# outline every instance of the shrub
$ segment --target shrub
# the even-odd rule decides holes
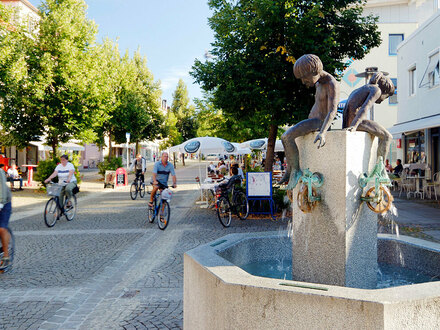
[[[41,185],[45,186],[44,180],[45,180],[52,174],[56,167],[60,162],[60,158],[56,157],[55,159],[41,160],[38,164],[37,170],[34,175],[35,180],[40,182],[42,184]],[[51,180],[54,182],[58,182],[58,177],[56,177]]]
[[[98,164],[99,172],[100,175],[105,176],[105,171],[108,170],[115,170],[118,168],[122,167],[122,158],[120,157],[116,157],[118,158],[113,158],[109,161],[110,160],[106,159],[102,162]]]
[[[290,207],[290,201],[287,196],[287,190],[274,187],[273,190],[273,199],[275,203],[277,211],[278,210],[282,210],[286,209]]]

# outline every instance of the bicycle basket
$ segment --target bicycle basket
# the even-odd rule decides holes
[[[162,199],[167,200],[171,200],[172,196],[172,191],[168,188],[166,189],[164,189],[162,193]]]
[[[61,191],[63,187],[62,185],[56,184],[46,185],[47,193],[47,195],[50,196],[60,196]]]

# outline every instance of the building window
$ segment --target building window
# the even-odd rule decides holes
[[[389,55],[397,55],[397,48],[400,42],[402,42],[404,39],[404,35],[402,34],[389,34]]]
[[[391,78],[391,80],[395,87],[394,95],[390,96],[389,99],[389,104],[397,104],[397,78]]]
[[[416,67],[414,67],[409,70],[409,94],[410,96],[415,95],[416,91],[417,82],[416,81]]]
[[[405,136],[406,144],[406,156],[405,163],[416,163],[420,162],[422,163],[426,162],[425,151],[425,140],[424,131],[419,131]]]
[[[428,75],[429,85],[430,88],[436,86],[440,84],[439,61],[439,54],[437,51],[437,53],[429,57],[429,64],[427,72]]]

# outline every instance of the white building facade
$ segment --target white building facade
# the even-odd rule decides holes
[[[398,75],[400,91],[398,95],[399,109],[397,116],[397,123],[389,130],[402,147],[398,149],[398,157],[405,163],[426,163],[431,170],[429,175],[440,171],[440,75],[439,71],[440,49],[440,10],[423,24],[411,35],[398,46]]]
[[[399,44],[407,39],[421,24],[438,11],[439,5],[439,0],[405,0],[369,0],[364,8],[364,16],[371,14],[378,16],[378,27],[381,34],[382,42],[380,46],[371,50],[363,60],[347,60],[348,67],[344,72],[341,80],[340,95],[341,100],[347,99],[351,92],[365,84],[365,78],[355,76],[363,73],[367,67],[376,67],[381,71],[388,72],[391,79],[397,88],[394,96],[383,102],[374,106],[374,120],[386,128],[390,128],[397,122],[398,114],[400,108],[398,96],[401,89],[401,85],[398,78],[397,59],[397,49]],[[397,157],[396,142],[394,140],[388,157],[394,164]]]

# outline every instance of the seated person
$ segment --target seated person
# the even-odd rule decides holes
[[[393,169],[391,165],[392,164],[390,164],[388,159],[386,159],[385,166],[387,172],[389,173],[393,171]]]
[[[232,172],[233,176],[227,181],[221,183],[217,186],[225,190],[229,190],[230,189],[236,184],[241,184],[242,180],[242,179],[241,175],[237,174],[239,173],[239,169],[238,167],[234,167],[232,168]]]
[[[23,180],[19,174],[17,168],[18,167],[14,164],[11,168],[8,169],[7,174],[7,180],[11,182],[11,187],[14,188],[14,183],[15,181],[19,181],[20,183],[19,190],[23,190],[22,185],[23,187]]]
[[[221,161],[221,163],[219,167],[218,168],[218,172],[221,174],[225,175],[227,172],[227,168],[224,161]]]
[[[396,164],[397,164],[395,168],[394,169],[393,173],[396,177],[400,177],[402,170],[403,172],[403,167],[401,163],[401,159],[397,159]]]
[[[215,164],[214,166],[213,162],[210,162],[209,166],[208,167],[208,173],[210,174],[214,174],[215,172]]]

